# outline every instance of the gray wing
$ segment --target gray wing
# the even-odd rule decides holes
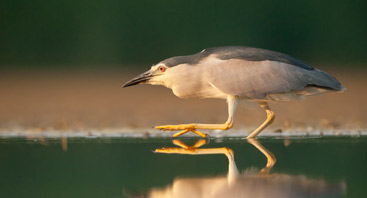
[[[206,69],[209,81],[214,86],[223,92],[230,95],[237,95],[243,97],[255,99],[264,99],[267,94],[278,94],[291,92],[293,90],[301,90],[308,86],[314,86],[326,89],[334,90],[338,91],[343,89],[343,86],[332,76],[320,70],[316,69],[309,70],[286,63],[273,61],[249,61],[238,59],[231,59],[224,61],[219,61],[215,64],[208,65]]]
[[[215,54],[216,57],[221,60],[238,59],[249,61],[263,61],[267,60],[286,63],[308,70],[312,70],[315,69],[300,60],[299,60],[286,54],[269,50],[257,48],[248,47],[244,46],[226,46],[222,47],[210,48],[205,49],[198,53],[192,55],[184,56],[178,56],[169,58],[160,62],[167,66],[172,67],[181,64],[197,65],[198,63],[202,61],[209,56]]]
[[[258,48],[249,47],[243,46],[224,46],[226,47],[210,48],[203,51],[210,54],[216,54],[216,57],[222,60],[236,59],[240,59],[248,61],[267,61],[265,60],[280,62],[289,64],[298,67],[308,70],[312,70],[315,69],[302,61],[291,56],[286,54],[274,51]]]

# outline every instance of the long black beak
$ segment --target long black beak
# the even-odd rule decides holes
[[[127,87],[143,83],[147,82],[147,81],[153,77],[152,73],[150,70],[146,72],[141,74],[138,76],[125,83],[122,87]]]

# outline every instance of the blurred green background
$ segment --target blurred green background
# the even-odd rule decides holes
[[[149,66],[171,56],[191,54],[208,47],[231,45],[243,45],[269,49],[289,54],[310,63],[325,64],[329,66],[338,65],[365,65],[367,49],[366,0],[339,0],[331,1],[309,0],[264,1],[260,0],[235,1],[189,0],[155,0],[126,1],[120,0],[106,0],[102,1],[92,0],[2,0],[0,4],[0,66],[8,68],[61,67],[100,66],[113,65],[118,67],[131,66]]]

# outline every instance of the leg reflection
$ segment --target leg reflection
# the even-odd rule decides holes
[[[238,170],[235,163],[234,158],[234,153],[232,149],[226,147],[218,148],[198,148],[208,143],[208,140],[204,139],[198,140],[193,146],[189,146],[182,141],[175,138],[172,143],[182,148],[172,147],[163,147],[154,151],[155,153],[178,154],[204,155],[207,154],[224,154],[228,158],[229,164],[229,171],[228,176],[231,176],[232,179],[238,176]],[[267,159],[267,163],[264,168],[259,171],[263,174],[268,174],[276,162],[276,158],[274,154],[267,149],[256,139],[247,139],[247,142],[256,147]]]
[[[228,176],[203,177],[196,177],[190,178],[180,177],[176,177],[172,183],[163,188],[152,188],[148,194],[148,198],[166,198],[173,197],[177,198],[198,197],[212,198],[225,197],[237,198],[248,197],[277,197],[282,198],[305,197],[339,197],[345,192],[346,186],[344,181],[329,183],[325,180],[308,178],[306,175],[292,175],[284,173],[270,173],[271,169],[275,165],[276,161],[275,155],[268,150],[256,139],[248,139],[247,142],[255,147],[266,157],[267,161],[266,166],[259,171],[255,171],[251,168],[244,171],[243,173],[239,174],[234,160],[234,153],[231,149],[226,147],[218,148],[199,148],[208,142],[205,140],[200,140],[190,147],[180,140],[174,140],[173,143],[180,147],[164,147],[154,151],[158,153],[177,154],[203,155],[208,154],[223,154],[227,156],[229,163]]]
[[[229,183],[230,183],[234,182],[237,177],[239,176],[239,172],[237,168],[236,164],[234,160],[234,153],[232,149],[226,147],[218,148],[198,148],[200,147],[206,144],[207,144],[208,140],[204,139],[201,139],[196,142],[193,146],[189,146],[180,140],[175,139],[172,143],[182,148],[172,147],[162,147],[161,149],[157,149],[153,152],[157,153],[176,154],[204,155],[209,154],[223,154],[228,158],[229,164],[228,175],[228,179]]]
[[[261,169],[260,173],[268,174],[274,165],[275,165],[276,161],[275,155],[264,147],[258,140],[251,138],[253,139],[247,139],[247,143],[248,142],[254,146],[263,154],[264,154],[267,159],[267,163],[266,166],[262,169]]]

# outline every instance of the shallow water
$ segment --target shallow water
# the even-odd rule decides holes
[[[30,139],[0,139],[0,197],[186,197],[338,197],[365,197],[367,193],[367,175],[366,171],[367,163],[367,137],[338,137],[316,138],[309,137],[281,138],[262,138],[249,142],[243,138],[235,138],[211,139],[207,141],[196,138],[184,138],[174,142],[169,138],[138,139],[116,138]]]

